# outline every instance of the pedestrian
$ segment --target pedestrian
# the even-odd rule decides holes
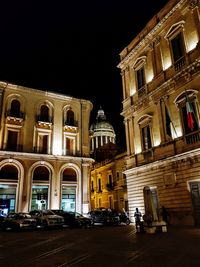
[[[136,208],[136,210],[134,214],[135,219],[136,231],[137,233],[141,231],[140,226],[141,228],[141,221],[142,215],[138,208]]]
[[[161,209],[161,214],[164,221],[168,224],[169,224],[169,215],[167,210],[163,205]]]

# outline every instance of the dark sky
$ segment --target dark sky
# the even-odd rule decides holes
[[[90,100],[94,106],[91,116],[93,121],[100,105],[102,106],[108,119],[114,126],[117,136],[117,143],[123,147],[125,143],[125,133],[123,123],[123,119],[120,113],[122,110],[122,85],[120,71],[117,66],[120,61],[119,54],[132,40],[152,17],[156,13],[161,9],[168,0],[59,0],[51,1],[41,0],[11,1],[7,0],[0,4],[0,79],[5,81],[37,89],[57,92]]]

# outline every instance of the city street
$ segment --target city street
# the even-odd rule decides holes
[[[15,267],[35,266],[40,267],[89,266],[95,266],[124,267],[122,266],[149,267],[184,267],[199,266],[200,236],[200,229],[192,227],[169,227],[168,232],[151,234],[144,233],[136,234],[133,224],[128,226],[118,226],[114,227],[108,226],[98,226],[88,229],[58,229],[21,232],[0,232],[0,266]]]

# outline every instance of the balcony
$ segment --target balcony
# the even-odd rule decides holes
[[[22,152],[23,150],[23,146],[18,144],[19,145],[13,145],[5,143],[3,145],[3,150],[6,151],[18,152]]]
[[[184,67],[186,63],[186,57],[184,56],[182,57],[174,63],[174,67],[175,71],[178,71]]]
[[[18,113],[11,111],[13,110],[8,110],[8,112],[6,114],[6,120],[10,123],[18,124],[22,122],[23,120],[24,122],[25,117],[25,113],[21,112],[16,112]]]
[[[138,98],[144,97],[146,94],[146,85],[143,86],[138,89]]]
[[[135,155],[135,160],[132,160],[132,167],[139,166],[159,160],[160,160],[180,154],[200,147],[200,130],[199,130],[197,131],[196,131],[178,138],[171,140],[151,149]]]

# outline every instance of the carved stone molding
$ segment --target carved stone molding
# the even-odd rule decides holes
[[[190,3],[189,7],[190,9],[194,9],[195,7],[199,6],[199,2],[200,4],[199,0],[192,0]]]

